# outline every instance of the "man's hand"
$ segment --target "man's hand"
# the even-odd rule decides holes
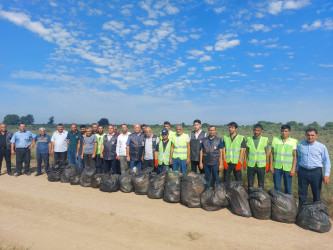
[[[224,164],[224,169],[227,170],[228,168],[229,167],[227,162],[225,160],[223,164]]]
[[[156,158],[155,161],[154,166],[157,167],[158,167],[159,163],[158,165],[158,160]]]
[[[78,159],[78,154],[79,154],[77,151],[76,156]]]
[[[116,158],[118,160],[120,160],[120,156],[117,155]]]
[[[11,150],[11,154],[14,155],[15,155],[15,150]]]
[[[101,158],[103,158],[103,154],[101,152],[100,157]]]
[[[243,169],[246,169],[247,165],[247,162],[245,161],[243,161]]]
[[[54,152],[52,149],[50,152],[50,154],[51,156]]]
[[[81,155],[81,159],[85,158],[84,157],[82,153]]]
[[[266,163],[266,168],[265,166],[266,170],[266,173],[268,173],[270,169],[270,164],[268,163]]]
[[[126,158],[127,163],[128,162],[130,162],[130,157],[128,155]]]
[[[173,161],[171,156],[169,160],[170,165],[173,164]]]
[[[142,155],[141,159],[142,163],[144,161],[144,157]]]
[[[270,166],[270,169],[271,173],[274,173],[274,169],[273,166]]]
[[[241,162],[238,162],[235,168],[236,171],[240,171],[242,166]]]
[[[96,154],[94,152],[92,155],[93,160],[96,156]]]
[[[296,175],[295,174],[295,170],[293,169],[292,168],[289,175],[292,176]]]
[[[186,164],[189,164],[190,163],[190,159],[188,157],[186,160]]]
[[[297,178],[298,174],[298,171],[295,171],[295,175]]]
[[[327,184],[325,185],[329,184],[329,177],[328,176],[324,176],[323,179],[324,184]]]
[[[31,145],[27,148],[30,150],[31,150],[31,149],[33,145],[34,144],[29,144]]]
[[[200,162],[199,164],[199,168],[202,169],[203,169],[203,163]]]
[[[219,165],[219,171],[222,171],[223,170],[223,166],[221,162]]]

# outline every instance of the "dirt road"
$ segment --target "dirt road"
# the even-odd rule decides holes
[[[29,176],[11,177],[3,174],[0,178],[0,242],[3,247],[10,244],[23,246],[32,249],[177,249],[240,249],[244,248],[257,249],[297,249],[331,248],[333,244],[333,230],[325,235],[301,229],[297,226],[270,221],[260,221],[253,218],[244,218],[232,214],[226,209],[214,212],[208,212],[201,209],[191,209],[178,204],[169,204],[159,200],[152,200],[144,196],[119,192],[115,193],[104,193],[99,190],[66,184],[48,182],[45,174],[39,177]]]

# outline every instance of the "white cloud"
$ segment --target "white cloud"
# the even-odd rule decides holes
[[[212,60],[211,56],[207,55],[202,56],[199,60],[199,62],[211,61]]]
[[[212,51],[213,50],[213,46],[207,46],[204,48],[208,51]]]
[[[215,10],[214,11],[219,14],[220,13],[226,10],[226,7],[217,7],[213,9]]]
[[[248,55],[252,57],[261,56],[269,56],[269,53],[265,53],[257,52],[258,53],[254,52],[247,52]]]
[[[252,66],[255,68],[261,68],[265,66],[261,64],[260,64],[256,64]]]
[[[271,28],[267,26],[266,26],[263,24],[253,24],[251,25],[252,29],[251,31],[260,31],[267,32],[271,30]]]
[[[150,36],[150,32],[149,30],[145,30],[138,34],[133,37],[136,41],[137,40],[144,42],[148,41],[148,40]]]
[[[147,26],[154,26],[158,25],[158,21],[154,20],[147,20],[143,21],[143,24]]]
[[[329,18],[326,18],[326,19],[322,21],[323,20],[316,20],[311,24],[310,25],[306,24],[302,25],[302,30],[306,31],[310,31],[319,29],[321,28],[325,30],[333,30],[333,20]]]
[[[109,72],[109,71],[105,69],[101,68],[94,68],[94,69],[97,73],[104,74],[110,73]]]
[[[319,64],[320,67],[331,68],[333,68],[333,64]]]
[[[195,50],[190,50],[186,52],[188,53],[192,56],[186,57],[189,59],[194,59],[205,54],[205,52],[200,50],[194,49]]]
[[[208,66],[203,68],[205,72],[206,71],[209,71],[217,69],[217,67],[215,66]]]
[[[103,14],[103,11],[99,9],[89,8],[88,11],[87,15],[90,16],[99,16]]]
[[[275,15],[281,12],[283,8],[283,1],[272,1],[274,2],[270,2],[268,5],[268,12],[271,14]]]
[[[120,22],[113,20],[112,20],[103,24],[102,28],[105,30],[111,30],[116,33],[122,36],[129,34],[131,31],[132,30],[128,28],[124,28],[125,26],[124,22]]]
[[[169,4],[165,7],[165,10],[168,14],[173,15],[178,13],[179,11],[180,10],[176,7]]]
[[[52,1],[49,2],[50,6],[55,7],[57,7],[58,6],[56,2]]]
[[[128,5],[123,5],[121,8],[121,9],[120,13],[125,16],[131,16],[132,14],[132,8],[135,6],[132,4],[126,4]]]
[[[190,36],[192,39],[196,39],[196,40],[200,38],[202,36],[199,34],[190,34]]]
[[[267,9],[268,13],[275,15],[276,15],[283,11],[284,10],[294,10],[302,8],[310,4],[310,1],[308,0],[284,0],[282,1],[272,1],[268,2],[268,7]]]
[[[221,34],[219,35],[217,39],[219,40],[215,43],[215,50],[218,51],[223,51],[230,48],[237,46],[240,44],[240,40],[238,39],[233,39],[229,40],[230,38],[237,37],[237,35],[235,34],[230,33],[225,35]]]

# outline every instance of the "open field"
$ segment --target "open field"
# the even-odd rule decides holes
[[[24,176],[17,178],[4,175],[1,177],[0,192],[1,201],[0,210],[0,244],[4,250],[8,245],[15,247],[7,249],[168,249],[266,249],[330,249],[333,243],[333,231],[323,234],[307,231],[293,224],[278,223],[270,220],[264,221],[234,215],[227,209],[214,212],[208,212],[201,209],[191,209],[179,204],[171,204],[158,200],[152,200],[144,196],[138,196],[133,193],[127,194],[121,192],[111,193],[104,193],[92,188],[86,188],[59,183],[49,183],[45,174],[40,177]]]

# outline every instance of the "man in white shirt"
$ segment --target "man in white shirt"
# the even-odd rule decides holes
[[[51,138],[51,154],[55,153],[54,154],[54,162],[57,164],[62,163],[60,164],[65,164],[65,163],[67,159],[67,136],[68,132],[64,130],[63,125],[61,123],[57,125],[57,131],[54,132]]]
[[[154,163],[155,165],[154,159],[156,146],[159,142],[159,138],[155,135],[152,134],[152,131],[150,127],[146,127],[145,129],[145,133],[146,135],[144,141],[144,147],[142,159],[143,163],[142,169],[144,169],[150,167],[154,168]]]
[[[120,168],[121,174],[124,174],[125,172],[128,168],[128,163],[126,159],[126,145],[128,138],[129,134],[131,134],[132,133],[128,132],[128,127],[126,124],[122,124],[121,126],[122,134],[119,135],[117,139],[116,154],[117,154],[116,159],[120,161]]]
[[[197,119],[193,121],[194,132],[193,130],[190,134],[190,147],[191,151],[190,155],[191,159],[191,171],[197,173],[197,169],[199,169],[200,173],[200,174],[204,174],[204,169],[200,169],[199,166],[200,146],[201,148],[202,140],[208,135],[201,128],[201,121]]]

